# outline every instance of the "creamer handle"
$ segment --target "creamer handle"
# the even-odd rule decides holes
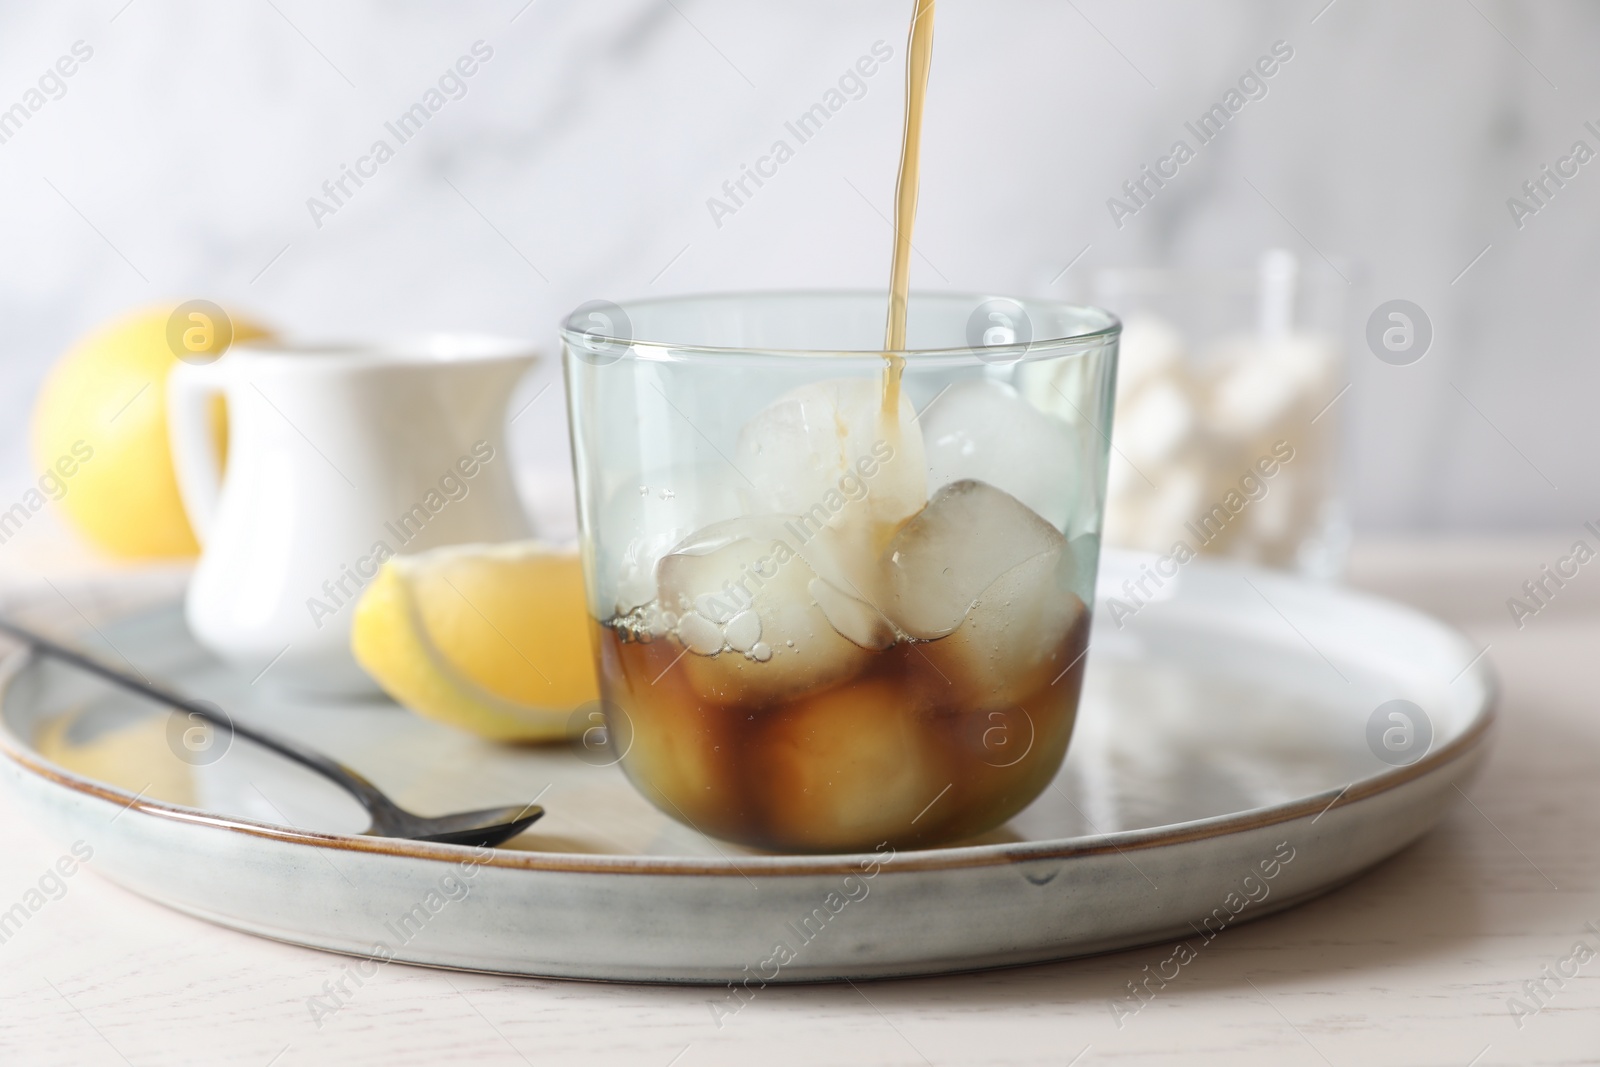
[[[225,359],[204,364],[180,363],[170,371],[167,381],[167,412],[169,444],[181,498],[196,537],[203,545],[207,539],[218,502],[222,478],[222,459],[216,448],[213,419],[213,399],[224,392]]]

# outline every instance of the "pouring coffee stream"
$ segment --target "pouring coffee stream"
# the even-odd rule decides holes
[[[896,179],[895,211],[888,308],[884,346],[884,364],[880,421],[884,440],[897,449],[903,443],[900,422],[901,380],[904,372],[912,242],[920,185],[921,130],[932,51],[936,0],[915,0],[908,38],[903,135]],[[895,530],[883,529],[875,531],[879,549],[885,546]]]
[[[905,349],[906,319],[912,239],[920,185],[920,156],[922,121],[932,54],[936,0],[913,0],[916,4],[909,33],[903,138],[897,175],[894,244],[891,272],[889,313],[886,328],[885,352],[891,359],[890,390],[897,387],[903,358],[897,355]],[[886,391],[885,411],[892,412],[895,408]]]
[[[0,619],[0,632],[25,644],[30,650],[96,676],[130,692],[168,706],[267,749],[326,778],[354,797],[371,817],[371,825],[362,835],[490,847],[515,837],[544,814],[543,808],[533,804],[492,808],[435,816],[419,816],[400,807],[373,783],[354,770],[298,742],[255,728],[235,724],[230,718],[207,705],[107,665],[94,658],[5,619]]]

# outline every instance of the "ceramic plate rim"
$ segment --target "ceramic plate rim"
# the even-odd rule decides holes
[[[1484,697],[1459,735],[1411,764],[1389,768],[1346,785],[1275,804],[1154,827],[1089,836],[896,852],[896,870],[952,870],[1149,849],[1224,836],[1321,814],[1394,789],[1467,757],[1482,744],[1497,716],[1501,688],[1493,670],[1480,657],[1462,673],[1474,673],[1484,688]],[[477,853],[469,847],[295,829],[149,799],[82,776],[54,764],[13,733],[6,717],[0,714],[0,753],[29,773],[59,787],[157,818],[308,847],[397,856],[448,864]],[[497,849],[477,861],[484,866],[569,873],[748,877],[799,876],[852,872],[877,853],[742,855],[737,858],[615,856]],[[1329,590],[1385,610],[1413,616],[1413,620],[1465,640],[1454,627],[1402,604],[1339,585]],[[7,658],[0,671],[0,705],[10,699],[13,684],[39,657],[21,651]],[[118,623],[173,610],[170,600],[118,618]]]

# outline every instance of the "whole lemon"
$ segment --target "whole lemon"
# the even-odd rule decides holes
[[[167,439],[166,378],[182,350],[187,358],[204,359],[221,353],[229,343],[271,335],[267,328],[242,320],[231,320],[213,305],[185,314],[194,305],[152,307],[135,312],[90,334],[57,363],[36,400],[33,423],[33,453],[42,484],[77,529],[93,544],[113,556],[132,559],[196,556],[199,547],[181,501]],[[219,447],[225,440],[225,414],[219,405],[216,418]]]

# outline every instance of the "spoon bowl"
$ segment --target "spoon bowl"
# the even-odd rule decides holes
[[[512,805],[431,817],[422,817],[395,809],[402,818],[397,823],[380,827],[378,821],[364,833],[368,835],[455,844],[492,846],[514,837],[540,818],[544,813],[541,807],[534,805]]]

